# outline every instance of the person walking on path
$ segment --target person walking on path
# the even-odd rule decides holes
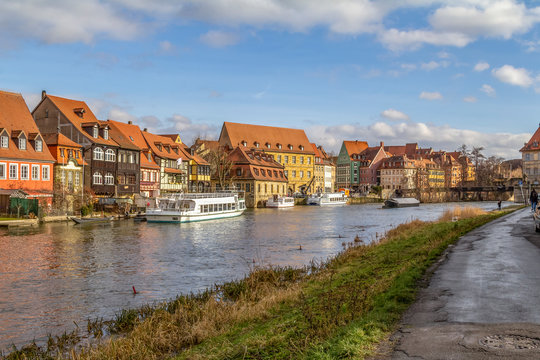
[[[535,211],[537,206],[538,199],[538,195],[534,189],[533,188],[530,195],[531,209],[533,211]]]

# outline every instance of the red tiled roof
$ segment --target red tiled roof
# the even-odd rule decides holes
[[[135,131],[126,127],[131,126],[138,127],[133,125],[123,123],[109,119],[107,122],[102,122],[109,125],[109,137],[113,140],[122,148],[138,151],[142,149],[135,144],[134,140],[131,140]]]
[[[37,160],[54,162],[54,159],[50,153],[44,141],[41,152],[35,151],[32,143],[27,141],[26,150],[19,150],[18,143],[11,135],[13,131],[21,133],[24,132],[27,137],[32,133],[39,134],[39,130],[21,94],[17,94],[3,91],[0,91],[0,127],[7,132],[9,136],[8,143],[8,148],[0,148],[0,157],[7,158]]]
[[[540,126],[535,132],[528,142],[518,151],[522,152],[524,151],[539,150],[540,148]]]
[[[360,141],[356,140],[357,141],[343,141],[343,143],[351,160],[352,160],[352,155],[354,154],[358,154],[365,150],[367,147],[368,149],[368,143],[364,141]]]
[[[220,136],[219,144],[224,145],[228,145],[232,148],[242,145],[243,141],[247,143],[246,148],[257,148],[256,143],[258,143],[261,150],[298,153],[313,154],[313,150],[307,137],[304,130],[287,128],[275,127],[258,125],[224,122]],[[293,149],[288,149],[290,144]],[[279,147],[281,144],[281,150]]]
[[[170,138],[158,135],[146,131],[142,131],[143,136],[153,153],[159,157],[174,160],[176,160],[181,157],[184,162],[190,159],[190,156],[184,152],[182,148],[178,146],[179,144],[174,143]],[[175,147],[179,150],[177,155],[173,150],[173,147]],[[161,144],[161,150],[158,148],[156,144]],[[169,146],[169,151],[166,150],[166,146]]]
[[[283,172],[284,166],[274,160],[272,156],[261,151],[250,150],[246,150],[242,147],[237,147],[229,153],[229,158],[233,163],[233,167],[232,169],[233,175],[238,168],[243,169],[242,174],[239,178],[244,179],[251,179],[271,181],[286,182],[287,180]]]
[[[44,140],[47,145],[58,145],[76,148],[81,149],[82,147],[83,146],[71,140],[64,135],[60,133],[49,133],[47,134],[42,134],[42,136]]]
[[[102,137],[95,138],[88,133],[83,129],[83,125],[91,125],[96,124],[100,125],[102,124],[95,116],[85,102],[81,101],[64,98],[47,94],[46,97],[50,99],[52,102],[62,113],[75,127],[78,130],[91,141],[95,143],[112,146],[119,146],[111,139],[106,140]],[[80,109],[84,110],[82,117],[78,116],[76,112],[81,113]]]

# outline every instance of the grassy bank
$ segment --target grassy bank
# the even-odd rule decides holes
[[[403,312],[414,300],[418,284],[427,269],[447,247],[462,235],[509,212],[482,213],[478,210],[461,211],[457,220],[456,214],[445,214],[442,221],[429,223],[416,221],[401,225],[387,233],[385,238],[374,244],[364,245],[359,242],[328,262],[311,265],[301,269],[285,268],[271,268],[257,269],[243,280],[227,283],[200,294],[180,297],[171,302],[121,312],[113,322],[88,324],[96,334],[117,334],[122,335],[109,337],[100,344],[72,351],[63,347],[61,351],[32,349],[43,358],[53,358],[60,352],[63,356],[79,359],[158,359],[165,358],[188,359],[312,359],[361,358],[373,352],[374,347],[391,333]],[[8,359],[27,358],[23,349],[11,354]]]

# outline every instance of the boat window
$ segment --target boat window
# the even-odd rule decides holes
[[[223,204],[219,204],[218,207],[218,211],[223,211]]]

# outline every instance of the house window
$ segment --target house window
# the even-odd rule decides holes
[[[292,164],[296,164],[296,156],[292,156]]]
[[[94,172],[93,177],[93,184],[95,185],[99,185],[103,184],[103,179],[102,175],[98,172]]]
[[[284,173],[285,177],[288,177],[288,170],[284,170]]]
[[[113,177],[112,173],[107,173],[105,176],[105,184],[108,185],[114,185],[114,175]]]
[[[269,150],[271,146],[270,143],[266,143],[266,146]]]
[[[42,152],[42,144],[43,144],[41,140],[35,140],[35,150],[38,152]]]
[[[32,180],[39,180],[39,165],[32,165]]]
[[[49,165],[45,165],[43,166],[42,167],[42,181],[49,181],[50,179],[50,167]]]
[[[289,157],[288,156],[284,156],[284,163],[287,164],[289,159]]]
[[[3,134],[0,138],[0,146],[3,148],[8,148],[9,141],[8,136],[4,135]]]
[[[105,161],[114,162],[116,159],[116,155],[114,151],[115,150],[109,149],[108,148],[105,152]]]
[[[79,151],[78,150],[74,150],[75,158],[78,159],[79,159]]]
[[[108,140],[109,139],[109,135],[108,130],[106,127],[103,131],[103,136],[105,140]]]
[[[304,157],[300,157],[299,160],[300,158],[300,164],[304,164]]]
[[[277,160],[280,164],[281,163],[282,157],[281,155],[278,155]]]
[[[242,141],[242,144],[245,148],[247,146],[247,142],[246,141]]]
[[[102,149],[98,147],[94,149],[93,154],[94,155],[93,158],[95,160],[103,160],[104,158],[104,153]]]
[[[80,174],[79,172],[75,172],[75,186],[79,186],[80,184]]]
[[[9,179],[12,180],[17,180],[18,178],[18,165],[16,164],[10,164],[9,167]]]
[[[95,126],[93,128],[93,136],[94,138],[98,138],[98,128],[99,127]]]
[[[288,146],[289,150],[292,150],[293,148],[293,147],[290,143]]]
[[[68,158],[72,158],[73,157],[72,150],[70,149],[67,150]]]
[[[0,179],[6,179],[6,163],[0,163]]]
[[[236,169],[236,176],[241,176],[242,174],[242,170],[240,169]]]
[[[304,176],[304,171],[300,171],[300,178],[303,178]]]
[[[302,152],[304,149],[304,148],[301,144],[299,147]]]
[[[307,159],[307,164],[311,164],[311,159],[309,156]]]
[[[282,147],[282,145],[281,144],[277,144],[278,149],[281,149]]]
[[[311,171],[307,171],[307,177],[310,178],[311,178]]]
[[[22,135],[19,139],[19,149],[22,150],[26,150],[26,138],[23,136]]]
[[[63,157],[61,158],[65,157],[65,152],[64,148],[61,148],[60,151],[60,157]]]
[[[292,177],[295,178],[296,178],[296,170],[292,170]]]
[[[130,153],[128,159],[129,163],[134,163],[134,154],[132,153]]]

